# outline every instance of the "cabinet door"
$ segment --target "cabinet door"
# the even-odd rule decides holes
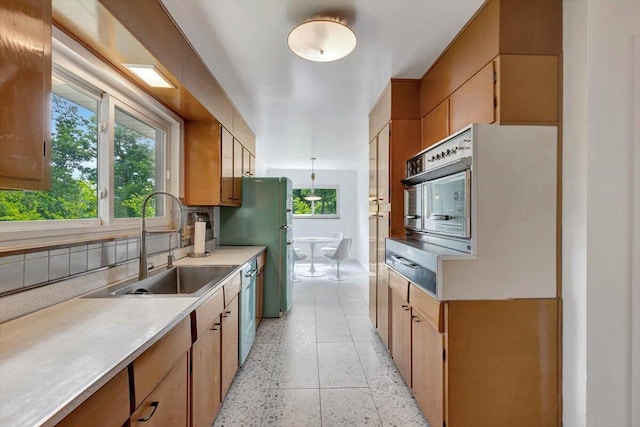
[[[425,149],[449,135],[449,99],[446,99],[426,115],[422,118],[422,149]]]
[[[251,169],[251,155],[249,151],[244,147],[242,149],[242,176],[247,177],[248,177],[252,176]]]
[[[255,176],[255,157],[253,154],[249,153],[249,166],[250,176]]]
[[[240,205],[242,196],[242,187],[243,165],[243,152],[244,148],[238,140],[234,138],[233,143],[233,203],[236,205]]]
[[[234,201],[233,166],[233,153],[234,139],[231,133],[226,128],[222,127],[221,134],[221,204],[232,205]]]
[[[377,212],[370,212],[369,215],[369,289],[369,316],[374,326],[377,326]]]
[[[397,367],[408,386],[411,387],[411,309],[405,297],[400,294],[396,290],[392,289],[391,294],[391,346],[392,356]]]
[[[389,299],[388,294],[389,273],[385,263],[385,240],[389,235],[389,212],[379,212],[377,215],[377,237],[376,241],[377,283],[377,327],[379,335],[387,347],[389,347],[388,330],[389,321],[388,312]]]
[[[377,159],[377,200],[379,204],[387,204],[391,201],[389,197],[390,191],[390,162],[390,155],[389,151],[390,147],[389,143],[390,137],[390,127],[387,123],[378,136]]]
[[[184,134],[184,148],[185,160],[184,175],[185,179],[184,190],[184,200],[186,205],[220,205],[221,189],[221,127],[218,122],[198,121],[185,121]]]
[[[187,391],[188,363],[188,353],[185,353],[167,375],[149,395],[132,415],[130,419],[130,423],[131,427],[162,427],[166,426],[179,427],[186,427],[188,416],[188,395]]]
[[[210,427],[213,423],[220,407],[221,380],[221,326],[220,315],[218,317],[197,340],[192,347],[192,421],[192,427]]]
[[[412,387],[414,396],[430,425],[435,426],[442,426],[444,419],[444,384],[443,335],[434,328],[422,317],[413,310],[412,323]]]
[[[0,157],[0,188],[35,190],[48,190],[50,185],[50,126],[51,114],[50,110],[51,74],[51,13],[52,5],[51,1],[29,0],[6,0],[0,7],[0,27],[3,33],[0,39],[0,116],[0,144],[3,153]]]
[[[96,392],[77,408],[55,426],[60,427],[89,426],[100,427],[121,427],[129,417],[130,413],[129,386],[128,370],[125,368]]]
[[[450,96],[450,122],[449,131],[453,133],[472,123],[490,124],[495,122],[495,100],[494,63],[490,62]]]
[[[377,190],[378,192],[377,181],[378,174],[377,165],[377,143],[378,137],[376,136],[369,144],[369,203],[373,204],[377,203]]]
[[[233,380],[238,368],[239,344],[239,312],[238,299],[237,294],[226,307],[222,317],[222,348],[221,352],[222,356],[221,369],[221,399],[223,400]]]

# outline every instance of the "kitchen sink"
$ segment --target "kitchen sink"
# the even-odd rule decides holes
[[[92,298],[100,298],[134,296],[198,296],[202,295],[222,281],[239,266],[235,265],[227,265],[225,266],[179,266],[157,272],[142,280],[132,279],[95,292],[86,296]]]

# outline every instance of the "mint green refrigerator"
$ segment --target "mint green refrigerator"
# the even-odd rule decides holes
[[[291,267],[293,246],[292,215],[292,184],[290,178],[280,177],[242,178],[242,207],[220,207],[220,244],[224,246],[251,245],[267,246],[265,272],[263,317],[279,317],[290,308],[292,299]]]

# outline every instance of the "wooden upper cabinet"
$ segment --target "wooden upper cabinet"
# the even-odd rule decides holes
[[[242,187],[243,165],[243,151],[244,149],[242,145],[238,140],[234,138],[233,145],[233,205],[240,205],[242,197]]]
[[[186,205],[219,205],[221,194],[221,127],[219,123],[214,121],[186,121],[184,141],[185,153],[185,179],[184,200]]]
[[[378,135],[377,142],[377,194],[376,201],[380,204],[390,203],[390,145],[390,127],[388,123]]]
[[[243,146],[242,153],[242,176],[250,177],[255,175],[255,158],[248,149]]]
[[[450,133],[454,133],[471,123],[478,123],[489,124],[495,122],[494,68],[494,64],[492,62],[483,68],[468,81],[452,94],[449,100],[449,125]]]
[[[562,51],[562,2],[558,0],[538,0],[524,1],[502,0],[488,0],[461,31],[421,79],[420,92],[420,106],[421,116],[426,115],[498,55],[503,54],[546,55],[560,55]]]
[[[425,149],[449,135],[449,99],[446,99],[422,118],[422,143],[421,148]]]
[[[376,136],[369,142],[369,203],[376,203],[377,199],[377,194],[378,188],[377,179],[378,175],[377,172],[378,168],[377,164],[378,136]]]
[[[233,166],[234,158],[233,152],[234,144],[234,140],[233,136],[226,128],[222,127],[221,136],[221,204],[226,205],[232,205],[234,202],[233,190],[234,192],[233,176],[234,170]]]
[[[2,152],[0,156],[0,188],[11,189],[48,190],[50,186],[50,179],[51,132],[50,128],[51,112],[50,102],[51,82],[51,2],[36,0],[5,0],[0,7],[0,25],[2,32],[0,39],[0,141]]]

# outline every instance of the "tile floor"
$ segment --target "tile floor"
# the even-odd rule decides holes
[[[428,425],[368,318],[368,273],[356,263],[347,262],[340,268],[348,280],[340,282],[329,281],[327,276],[312,278],[300,276],[303,280],[294,284],[292,309],[281,319],[263,319],[257,331],[255,343],[245,363],[239,370],[216,420],[214,427],[249,426],[293,426],[297,427],[330,426],[424,426]],[[302,273],[308,268],[308,264],[297,263],[296,271]],[[320,265],[321,269],[328,269],[328,265]]]

